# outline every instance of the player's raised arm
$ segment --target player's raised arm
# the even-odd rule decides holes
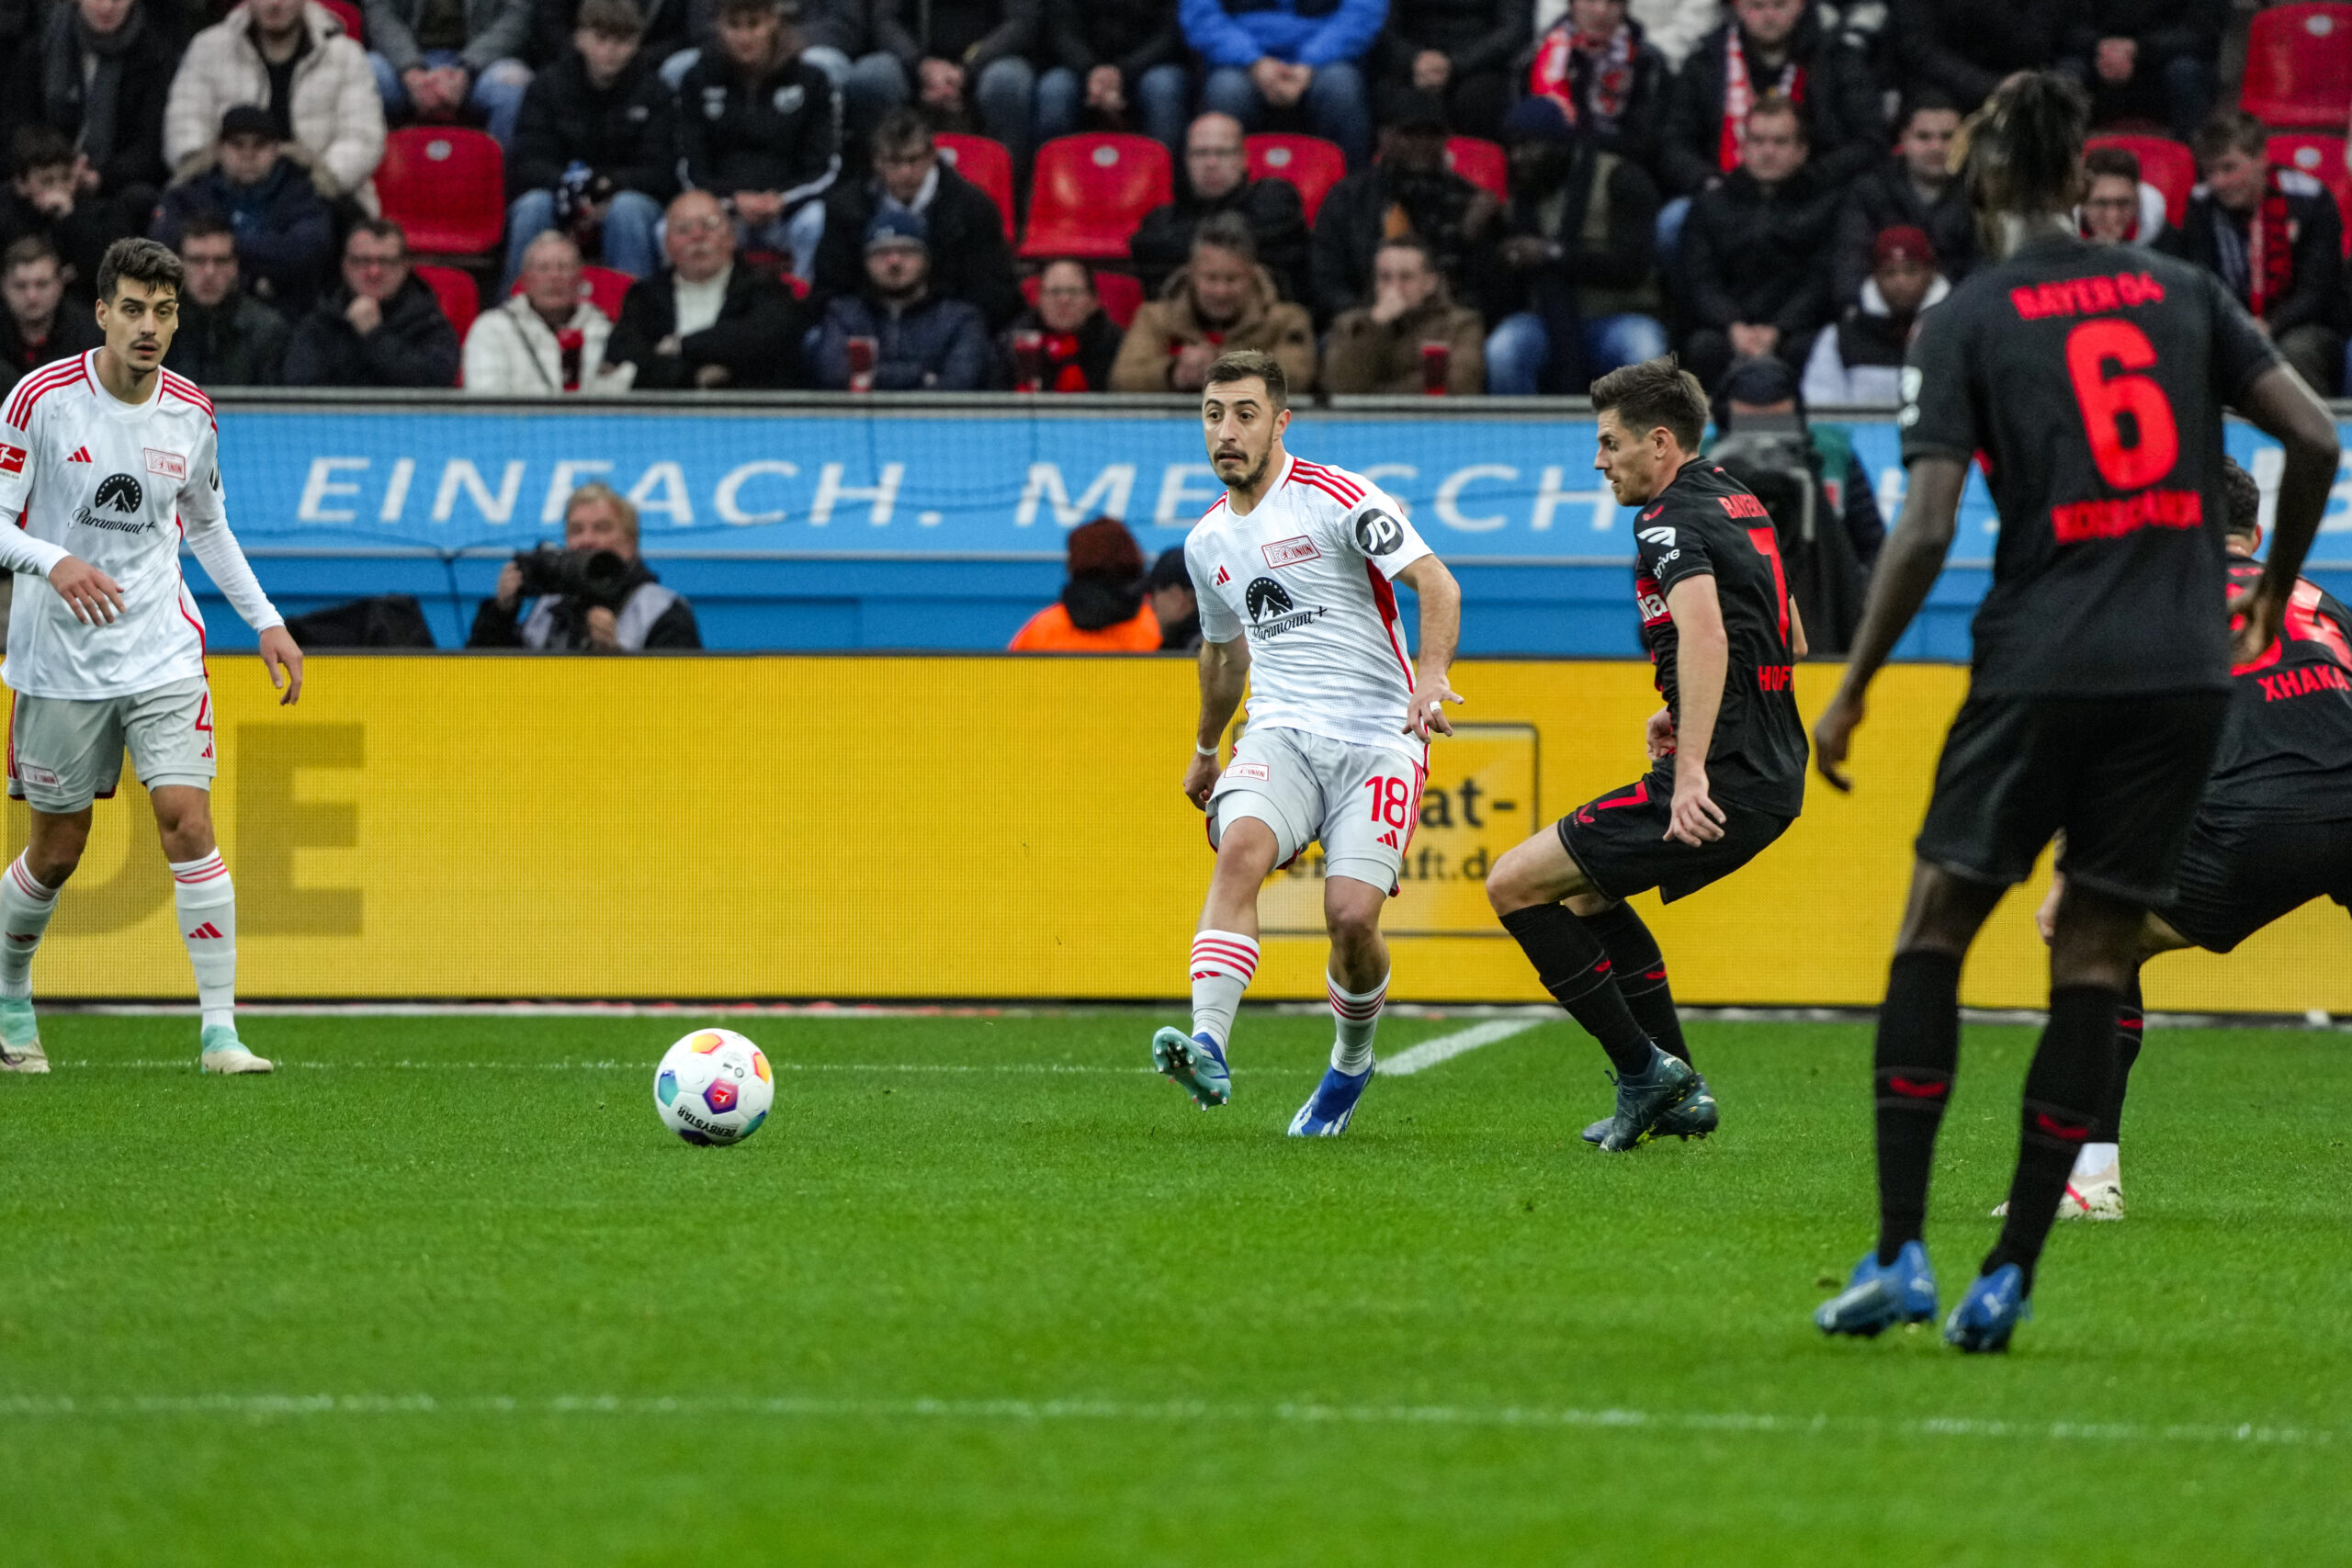
[[[181,491],[181,513],[187,543],[214,583],[245,622],[259,633],[259,651],[274,687],[281,692],[280,705],[289,705],[299,701],[303,680],[304,655],[284,626],[284,620],[262,589],[226,521],[224,498],[218,463],[217,436],[209,428],[188,468],[189,476]]]
[[[1419,605],[1419,653],[1413,692],[1403,732],[1426,741],[1432,732],[1453,735],[1453,727],[1442,708],[1446,701],[1459,705],[1464,700],[1449,687],[1450,668],[1458,648],[1461,596],[1457,581],[1435,554],[1426,554],[1408,564],[1396,576],[1416,592]]]
[[[2237,400],[2238,410],[2257,428],[2280,442],[2286,455],[2278,492],[2270,546],[2262,579],[2232,606],[2244,618],[2235,633],[2234,659],[2238,663],[2249,663],[2279,637],[2288,603],[2311,543],[2320,525],[2338,468],[2340,449],[2335,423],[2324,403],[2291,368],[2279,362],[2256,376]]]

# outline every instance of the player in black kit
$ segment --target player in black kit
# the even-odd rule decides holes
[[[1544,987],[1603,1044],[1618,1074],[1614,1113],[1585,1133],[1604,1152],[1629,1150],[1656,1133],[1702,1137],[1717,1127],[1717,1108],[1690,1061],[1657,942],[1625,898],[1656,887],[1670,902],[1736,871],[1784,832],[1802,808],[1807,746],[1792,694],[1792,661],[1806,650],[1797,607],[1789,597],[1772,521],[1757,496],[1696,455],[1709,411],[1701,384],[1668,356],[1621,368],[1592,384],[1600,469],[1620,503],[1639,506],[1634,592],[1665,707],[1648,721],[1649,774],[1589,803],[1499,858],[1486,883],[1491,905],[1534,964]]]
[[[1818,765],[1837,787],[1869,685],[1941,570],[1971,457],[1983,457],[2000,522],[1992,585],[1975,618],[1972,686],[1941,756],[1877,1032],[1875,1075],[1881,1235],[1845,1291],[1815,1314],[1826,1333],[1864,1335],[1936,1314],[1935,1283],[1921,1237],[1934,1143],[1957,1068],[1960,966],[1984,919],[2059,830],[2069,886],[2055,917],[2049,1019],[2024,1085],[2019,1150],[2002,1235],[1945,1325],[1945,1339],[1965,1351],[2003,1350],[2022,1316],[2062,1190],[2109,1088],[2119,1009],[2146,910],[2167,899],[2229,705],[2233,634],[2213,606],[2224,601],[2222,410],[2227,403],[2285,445],[2276,542],[2266,571],[2241,601],[2236,662],[2249,662],[2275,641],[2336,468],[2337,440],[2327,412],[2211,275],[2147,251],[2082,243],[2069,216],[2080,197],[2086,98],[2069,80],[2048,73],[2013,75],[1971,125],[1963,168],[1991,261],[1925,319],[1904,375],[1903,437],[1910,489],[1902,520],[1879,562],[1844,682],[1815,728]]]
[[[2237,668],[2221,747],[2184,852],[2174,897],[2150,913],[2141,934],[2141,959],[2192,946],[2222,954],[2303,904],[2323,897],[2352,908],[2352,613],[2316,584],[2302,579],[2292,589],[2281,639],[2253,662]],[[2110,1088],[2059,1201],[2058,1217],[2120,1220],[2124,1213],[2120,1170],[2120,1125],[2129,1077],[2141,1048],[2143,1017],[2137,967],[2125,986]],[[2254,587],[2264,569],[2252,558],[2261,541],[2258,489],[2245,470],[2224,458],[2232,592]],[[2061,874],[2038,915],[2047,939],[2065,883]]]

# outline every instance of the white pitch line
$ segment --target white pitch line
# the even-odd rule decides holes
[[[2333,1429],[2258,1424],[2028,1421],[1969,1416],[1879,1417],[1746,1412],[1690,1412],[1506,1406],[1279,1404],[1261,1405],[1083,1399],[853,1399],[797,1396],[442,1395],[407,1394],[0,1395],[0,1421],[213,1416],[244,1419],[344,1416],[732,1416],[812,1419],[934,1419],[1034,1424],[1071,1420],[1147,1423],[1219,1423],[1693,1431],[1758,1435],[1849,1434],[2156,1444],[2331,1446],[2342,1436]]]
[[[1538,1026],[1544,1018],[1499,1018],[1419,1043],[1378,1063],[1377,1073],[1384,1077],[1409,1076],[1419,1073],[1462,1055],[1516,1035]]]

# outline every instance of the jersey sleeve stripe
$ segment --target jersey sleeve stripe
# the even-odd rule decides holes
[[[69,384],[80,376],[81,368],[78,359],[36,374],[21,384],[8,406],[6,419],[7,425],[19,430],[27,429],[34,406],[44,394],[59,387]]]
[[[164,390],[199,408],[209,416],[215,413],[214,406],[207,395],[186,378],[166,369],[162,371],[162,385]]]
[[[1362,502],[1363,491],[1343,475],[1320,466],[1302,462],[1295,466],[1295,475],[1305,482],[1324,490],[1351,508]]]
[[[1355,504],[1343,493],[1327,483],[1310,476],[1300,476],[1298,481],[1328,495],[1340,503],[1343,509],[1350,509]]]

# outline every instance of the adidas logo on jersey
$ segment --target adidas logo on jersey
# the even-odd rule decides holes
[[[91,464],[94,460],[89,454],[85,446],[76,449],[68,458],[69,463]]]
[[[1638,536],[1643,540],[1664,548],[1672,547],[1676,541],[1676,532],[1672,527],[1662,526],[1640,529]]]

